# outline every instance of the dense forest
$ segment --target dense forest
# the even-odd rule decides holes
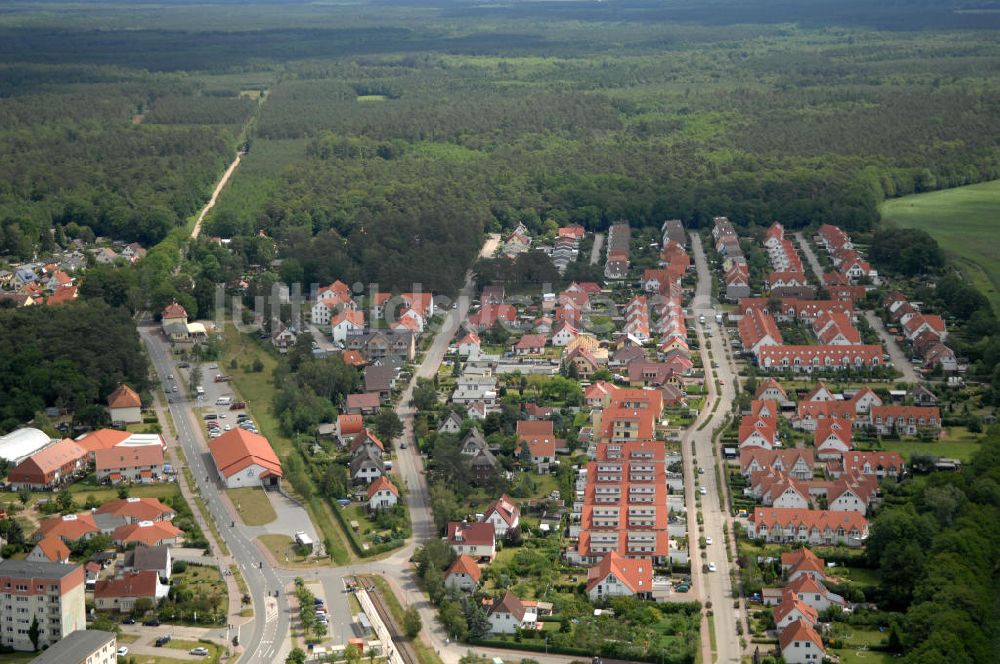
[[[124,309],[112,307],[100,301],[70,303],[55,307],[34,306],[16,309],[0,307],[0,433],[5,433],[24,424],[49,406],[69,411],[77,423],[94,425],[108,422],[104,399],[123,381],[140,392],[148,385],[146,364],[133,321]]]
[[[903,613],[899,645],[906,651],[904,662],[918,664],[994,662],[1000,637],[1000,612],[997,605],[1000,591],[1000,534],[995,525],[1000,522],[1000,429],[993,426],[981,448],[960,473],[937,473],[901,484],[887,496],[885,508],[873,522],[866,552],[871,564],[879,568],[880,592],[888,606]]]

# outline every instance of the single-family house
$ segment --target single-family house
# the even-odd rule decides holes
[[[384,476],[380,476],[373,482],[368,487],[367,493],[368,497],[369,510],[373,512],[385,509],[390,509],[398,503],[399,495],[399,491],[395,485]]]
[[[471,523],[451,521],[447,525],[447,541],[456,554],[461,555],[465,554],[477,561],[492,561],[496,553],[495,526],[490,522]]]

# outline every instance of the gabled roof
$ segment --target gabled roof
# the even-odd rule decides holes
[[[282,473],[280,462],[266,438],[258,434],[247,431],[241,428],[234,428],[209,442],[209,447],[217,468],[220,472],[228,478],[240,472],[252,464],[256,464],[265,468],[267,473],[281,477]]]
[[[75,541],[86,535],[99,532],[93,517],[88,513],[83,513],[51,517],[42,520],[34,537],[43,539],[50,536],[56,536],[68,541]]]
[[[175,539],[182,534],[181,530],[168,521],[143,521],[135,523],[127,524],[114,529],[112,537],[115,541],[125,545],[134,542],[147,546],[157,545],[166,540]]]
[[[137,598],[142,597],[155,598],[159,577],[157,571],[147,570],[128,573],[119,578],[97,580],[94,591],[95,598]]]
[[[785,592],[783,593],[781,602],[773,608],[774,619],[776,623],[780,622],[797,609],[800,615],[812,624],[815,624],[818,619],[818,613],[812,607],[801,600],[786,588]]]
[[[111,514],[117,516],[127,517],[133,520],[141,521],[156,520],[174,516],[175,511],[156,498],[142,497],[144,498],[130,497],[123,499],[116,499],[106,502],[98,508],[95,513],[100,514]]]
[[[369,485],[367,491],[368,498],[370,501],[379,490],[388,490],[396,496],[399,497],[399,492],[396,486],[383,475],[379,477]]]
[[[128,431],[124,431],[113,429],[101,429],[92,432],[78,439],[77,443],[87,451],[92,453],[99,449],[109,449],[119,444],[128,439],[131,435]]]
[[[378,394],[370,392],[350,394],[346,396],[346,407],[349,409],[362,409],[379,408],[381,403],[380,399]]]
[[[188,315],[186,311],[182,306],[175,302],[165,307],[162,313],[162,319],[169,319],[182,318],[187,319]]]
[[[495,528],[493,523],[466,523],[453,521],[448,523],[447,528],[447,536],[449,544],[460,544],[478,546],[495,545]]]
[[[63,439],[36,452],[27,458],[11,471],[12,478],[35,473],[45,474],[59,470],[65,465],[73,463],[82,459],[86,456],[86,450],[74,441],[69,439]]]
[[[446,578],[454,574],[459,574],[464,573],[478,583],[481,577],[482,571],[476,563],[474,559],[467,555],[463,554],[456,558],[446,572],[445,577]]]
[[[516,427],[516,432],[519,440],[525,440],[531,438],[540,438],[545,437],[554,438],[554,423],[550,420],[518,420]]]
[[[790,567],[789,576],[792,572],[799,571],[816,571],[822,573],[825,566],[824,560],[820,558],[808,548],[803,547],[789,552],[783,552],[781,555],[781,563],[782,567]]]
[[[817,632],[807,623],[801,620],[795,620],[789,624],[779,636],[779,644],[782,651],[794,642],[798,641],[801,642],[807,641],[811,642],[822,652],[824,651],[822,640]]]
[[[60,538],[56,536],[50,535],[39,541],[36,546],[47,559],[52,562],[61,562],[68,559],[70,555],[70,550]]]
[[[519,519],[520,513],[520,507],[508,496],[504,493],[500,498],[491,503],[484,513],[484,520],[489,518],[491,514],[497,513],[508,526],[512,526]]]
[[[607,578],[608,574],[613,574],[634,593],[646,593],[652,591],[653,567],[651,560],[643,558],[636,559],[626,558],[613,551],[603,557],[600,563],[588,570],[587,592]]]
[[[122,468],[135,468],[143,466],[162,466],[164,459],[162,446],[156,444],[139,446],[118,446],[113,448],[96,450],[94,453],[96,470],[100,471],[105,470],[114,470]]]
[[[481,346],[481,341],[478,335],[474,331],[470,331],[463,337],[459,341],[457,345],[459,346],[471,344],[477,346]]]
[[[507,613],[513,616],[518,622],[522,621],[525,614],[525,608],[521,600],[508,588],[502,600],[493,604],[489,611],[489,615],[500,613]]]
[[[132,388],[125,384],[120,384],[117,389],[108,396],[107,403],[110,408],[132,408],[141,407],[141,400],[138,394]]]
[[[166,569],[170,555],[168,545],[156,545],[154,546],[139,546],[126,554],[125,561],[125,567],[137,570],[162,570]]]
[[[385,447],[381,440],[369,429],[366,427],[357,433],[352,441],[350,449],[353,454],[359,447],[366,445],[369,441],[384,453]]]

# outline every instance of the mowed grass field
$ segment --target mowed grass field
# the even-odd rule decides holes
[[[951,189],[908,196],[884,202],[879,209],[884,221],[895,226],[921,229],[931,234],[969,278],[990,300],[995,311],[1000,311],[1000,207],[1000,180]]]

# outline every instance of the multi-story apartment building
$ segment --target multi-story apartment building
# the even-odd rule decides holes
[[[49,648],[33,660],[31,664],[114,664],[118,663],[117,648],[117,636],[112,632],[88,629],[75,631]]]
[[[19,560],[2,560],[0,564],[0,644],[22,651],[34,651],[35,647],[29,635],[33,621],[37,617],[39,630],[38,648],[46,647],[58,641],[73,631],[85,629],[85,588],[83,567],[77,565]]]

